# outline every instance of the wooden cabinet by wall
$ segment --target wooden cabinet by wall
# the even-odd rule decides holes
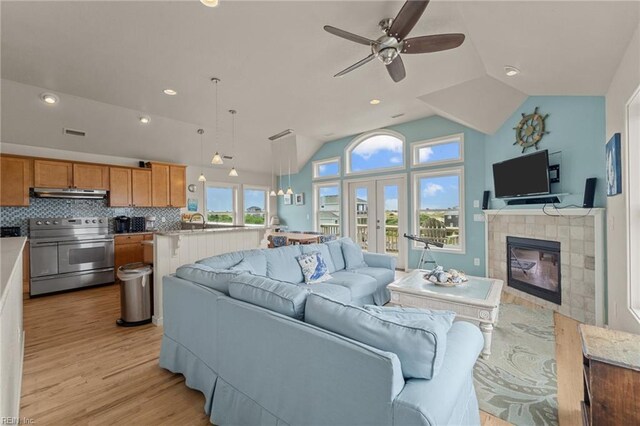
[[[109,167],[101,165],[95,164],[73,163],[73,187],[81,189],[90,189],[109,190],[110,186],[109,177]]]
[[[31,185],[31,171],[32,159],[18,157],[2,156],[0,159],[0,206],[29,206],[29,189]]]
[[[42,188],[69,188],[73,186],[73,163],[62,161],[35,159],[34,162],[34,186]]]
[[[170,193],[169,189],[170,169],[170,165],[152,163],[151,169],[152,171],[152,205],[155,207],[168,207],[170,204]]]
[[[113,207],[129,207],[132,203],[132,170],[128,168],[111,167],[109,172],[110,178],[110,184],[109,205]]]
[[[173,207],[186,207],[186,167],[182,166],[170,166],[170,205]]]
[[[152,207],[152,172],[147,169],[131,169],[132,191],[132,205],[138,207]]]
[[[144,255],[144,249],[141,243],[145,239],[145,234],[137,234],[135,235],[117,235],[114,239],[114,266],[116,274],[119,267],[129,263],[142,262]]]

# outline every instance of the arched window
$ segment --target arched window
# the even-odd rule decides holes
[[[371,172],[380,170],[404,168],[405,163],[404,158],[404,137],[399,133],[388,130],[378,130],[366,133],[357,137],[350,143],[346,149],[346,174]]]

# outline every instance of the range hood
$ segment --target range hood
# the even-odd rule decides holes
[[[73,188],[63,189],[41,188],[34,188],[34,196],[41,198],[55,198],[78,199],[103,199],[107,197],[107,191],[103,190],[71,189]]]

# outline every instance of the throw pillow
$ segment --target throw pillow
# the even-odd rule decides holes
[[[319,251],[314,251],[316,252],[306,253],[296,257],[303,273],[305,283],[310,284],[323,282],[331,279],[332,277],[327,271],[327,266]]]
[[[343,254],[347,270],[348,270],[366,267],[368,266],[364,260],[363,252],[360,246],[359,246],[349,238],[342,238],[341,241]]]

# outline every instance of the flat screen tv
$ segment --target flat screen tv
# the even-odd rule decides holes
[[[545,150],[493,164],[494,189],[496,198],[500,198],[519,197],[550,194],[548,150]]]

